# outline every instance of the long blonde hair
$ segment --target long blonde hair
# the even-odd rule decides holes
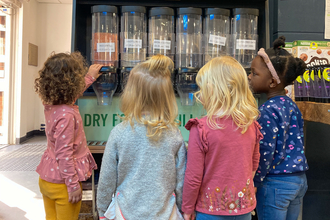
[[[129,121],[132,127],[135,119],[139,123],[143,124],[147,126],[147,136],[153,140],[158,140],[163,131],[178,125],[176,118],[178,114],[178,109],[171,79],[171,72],[174,66],[173,62],[170,58],[163,55],[155,55],[148,60],[134,67],[131,71],[121,98],[121,110],[125,115],[124,120]]]
[[[198,101],[201,102],[207,112],[208,122],[211,128],[216,129],[223,129],[223,127],[216,123],[216,118],[224,118],[231,117],[237,126],[237,127],[242,129],[241,133],[245,133],[250,125],[258,118],[259,114],[256,101],[249,87],[248,80],[245,70],[239,63],[238,61],[231,57],[227,56],[214,58],[201,68],[196,78],[196,81],[200,89],[195,95]]]

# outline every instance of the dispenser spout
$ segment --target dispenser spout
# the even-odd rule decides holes
[[[118,84],[118,75],[116,72],[117,69],[113,67],[105,66],[101,68],[100,72],[102,72],[102,74],[93,84],[93,88],[96,94],[97,98],[97,104],[100,105],[111,105],[112,101],[113,94],[114,94],[117,88]]]
[[[176,79],[176,84],[177,90],[181,100],[181,105],[186,106],[191,106],[195,104],[195,100],[194,93],[198,91],[198,86],[196,83],[196,77],[198,72],[198,68],[179,68],[178,73]]]

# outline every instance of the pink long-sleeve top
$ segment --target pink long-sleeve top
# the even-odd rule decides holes
[[[41,161],[36,170],[42,180],[54,183],[65,183],[67,186],[68,192],[77,191],[80,187],[79,182],[87,180],[91,175],[93,169],[97,169],[97,166],[93,157],[87,145],[85,134],[83,128],[82,119],[77,105],[44,105],[44,111],[46,123],[47,148],[42,156]],[[87,74],[85,78],[86,90],[95,80],[94,78]]]
[[[188,146],[187,164],[184,182],[183,192],[182,211],[190,215],[195,210],[204,213],[214,215],[242,215],[250,212],[256,207],[256,201],[252,173],[258,169],[260,155],[259,152],[259,142],[262,137],[259,124],[254,122],[243,135],[240,128],[238,129],[232,118],[224,119],[217,119],[217,123],[225,129],[212,129],[207,122],[207,116],[200,119],[193,119],[189,120],[185,127],[190,131]]]

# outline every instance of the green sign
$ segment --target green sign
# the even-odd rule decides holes
[[[101,106],[97,105],[96,97],[81,97],[78,101],[79,110],[83,120],[84,128],[87,140],[90,141],[107,141],[107,140],[112,129],[114,127],[122,121],[123,113],[119,110],[120,99],[118,96],[114,96],[111,105],[105,106]],[[185,141],[188,141],[189,136],[189,132],[184,127],[190,118],[199,118],[206,113],[204,112],[202,104],[196,104],[193,106],[182,106],[179,97],[177,97],[177,102],[179,111],[178,120],[182,123],[179,127],[183,136]]]

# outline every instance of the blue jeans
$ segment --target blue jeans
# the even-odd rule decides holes
[[[199,212],[196,211],[196,220],[251,220],[251,213],[243,214],[245,215],[229,216],[211,215]]]
[[[256,196],[257,200],[257,208],[258,220],[297,220],[299,215],[302,201],[308,187],[305,172],[301,175],[295,176],[293,175],[283,176],[267,176],[262,183],[262,185],[258,187]]]

